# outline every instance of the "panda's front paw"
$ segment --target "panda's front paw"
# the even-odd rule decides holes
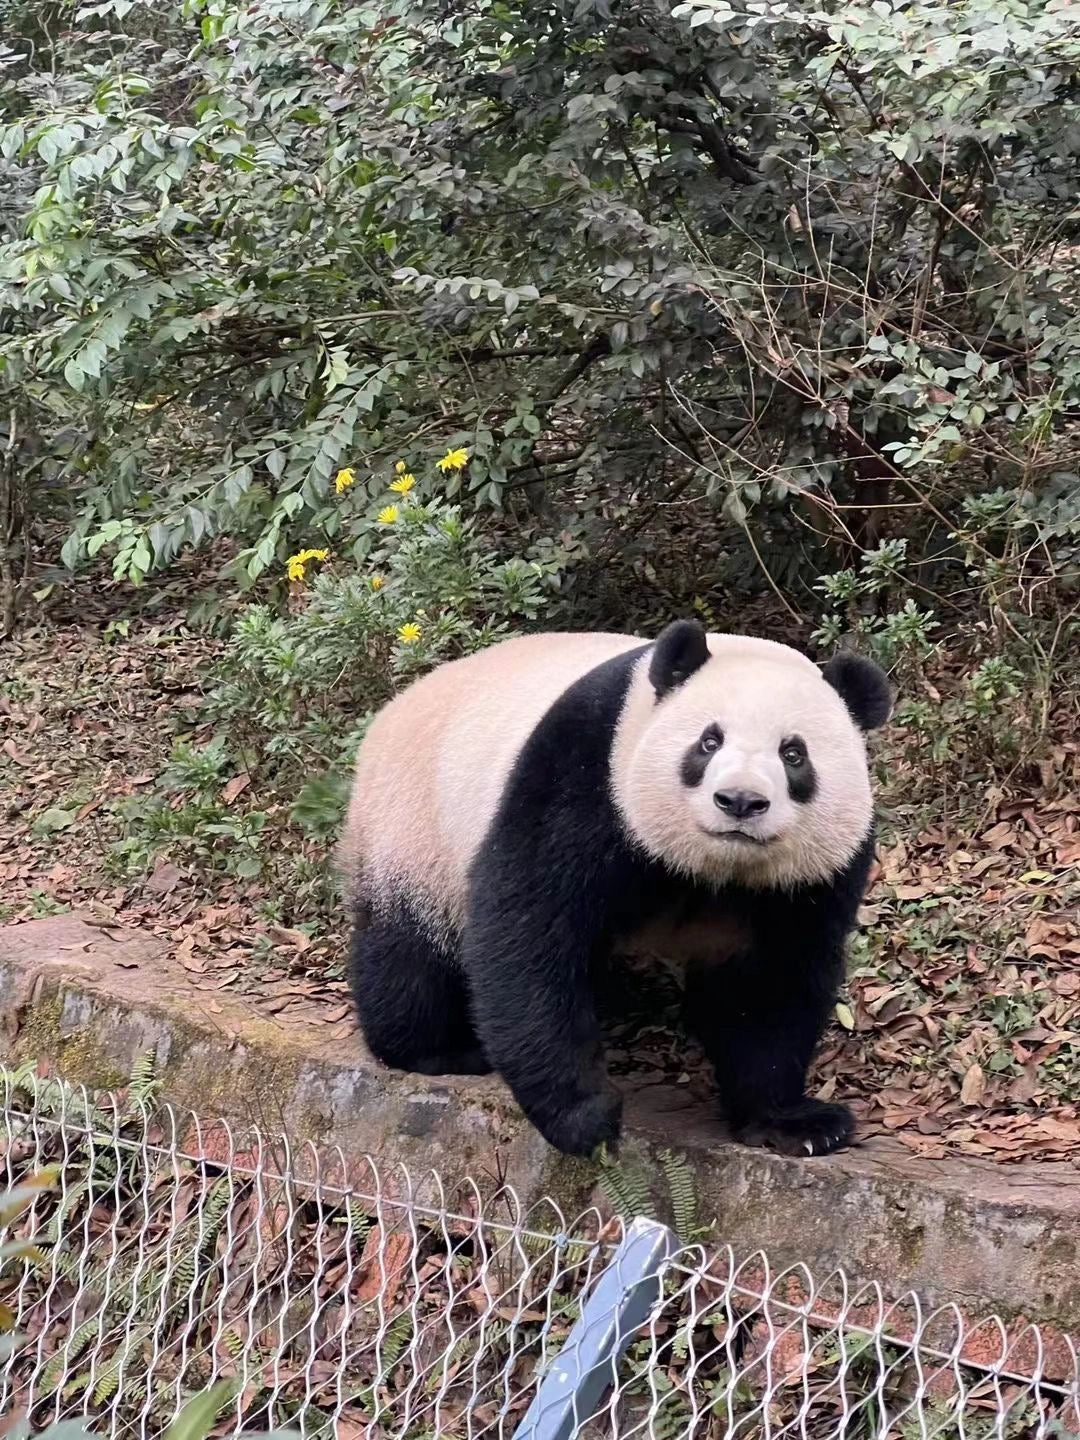
[[[845,1106],[805,1098],[793,1105],[769,1111],[735,1128],[735,1138],[743,1144],[768,1147],[782,1154],[805,1156],[820,1156],[844,1147],[851,1141],[855,1129],[853,1115]]]
[[[613,1145],[620,1135],[623,1097],[609,1082],[601,1087],[571,1102],[563,1108],[545,1107],[544,1113],[534,1117],[534,1123],[544,1137],[554,1148],[567,1155],[590,1157],[603,1145]]]

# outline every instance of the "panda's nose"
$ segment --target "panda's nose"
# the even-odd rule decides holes
[[[770,808],[770,801],[759,793],[742,790],[731,790],[714,792],[714,803],[723,812],[737,819],[760,816]]]

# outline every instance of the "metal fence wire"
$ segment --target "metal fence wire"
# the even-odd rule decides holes
[[[839,1271],[820,1284],[801,1266],[776,1271],[762,1253],[740,1260],[720,1243],[682,1244],[666,1227],[640,1218],[625,1228],[591,1210],[568,1220],[551,1200],[527,1207],[495,1176],[457,1183],[280,1141],[156,1104],[149,1083],[103,1097],[22,1071],[0,1071],[0,1184],[7,1190],[43,1164],[58,1166],[58,1180],[13,1221],[5,1238],[33,1240],[43,1251],[36,1264],[7,1263],[0,1287],[21,1338],[0,1367],[0,1416],[25,1411],[35,1431],[58,1419],[86,1417],[99,1437],[156,1437],[191,1393],[230,1378],[233,1396],[216,1433],[289,1427],[307,1436],[382,1437],[657,1437],[898,1437],[1062,1437],[1080,1432],[1077,1356],[1072,1340],[1028,1325],[969,1319],[953,1306],[926,1309],[913,1294],[890,1302],[875,1284],[857,1286]]]

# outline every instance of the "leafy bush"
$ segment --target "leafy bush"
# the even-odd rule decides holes
[[[326,843],[341,824],[353,756],[373,711],[402,683],[440,661],[464,655],[505,637],[511,626],[538,621],[557,590],[569,557],[548,545],[535,558],[503,560],[490,551],[478,522],[444,500],[417,501],[411,486],[378,512],[364,570],[339,572],[331,551],[306,549],[291,557],[292,593],[288,614],[266,604],[249,605],[240,613],[219,662],[200,728],[210,739],[180,739],[154,792],[136,794],[122,804],[129,833],[111,853],[110,868],[121,875],[143,869],[154,850],[165,849],[205,862],[218,861],[241,880],[262,874],[267,844],[280,849],[280,838],[270,819],[279,806],[235,809],[231,803],[255,776],[258,786],[289,797],[288,819],[310,838]]]
[[[1077,29],[1065,3],[878,4],[833,0],[817,11],[783,0],[764,9],[733,0],[686,0],[669,15],[649,0],[487,4],[200,1],[164,7],[137,0],[57,4],[58,25],[13,0],[0,99],[0,381],[5,419],[4,583],[16,584],[27,514],[68,508],[75,525],[62,554],[72,567],[100,555],[132,583],[221,534],[238,542],[229,570],[242,585],[273,572],[299,544],[345,552],[366,529],[334,491],[340,465],[354,466],[357,495],[373,498],[393,460],[467,448],[469,463],[446,474],[446,496],[473,505],[554,504],[590,520],[634,512],[640,527],[670,498],[694,500],[734,536],[754,524],[770,543],[756,558],[782,584],[793,562],[791,521],[874,550],[894,505],[915,506],[925,522],[990,489],[997,526],[1018,527],[1008,579],[1038,587],[1076,560],[1080,322],[1076,308]],[[966,537],[984,562],[994,553],[973,522]]]
[[[812,638],[828,650],[850,635],[915,693],[900,699],[894,718],[901,740],[906,730],[915,741],[924,763],[919,766],[928,779],[937,780],[936,769],[947,762],[961,771],[984,774],[1011,768],[1019,755],[1037,753],[1040,715],[1030,696],[1031,655],[1014,643],[1005,654],[989,655],[966,668],[960,683],[944,698],[925,678],[928,665],[943,658],[943,645],[934,637],[941,627],[933,609],[921,607],[911,598],[890,608],[889,596],[910,583],[906,542],[894,540],[862,554],[858,569],[850,568],[822,577],[818,587],[832,607]]]
[[[407,494],[402,502],[381,509],[381,532],[360,574],[323,569],[297,597],[291,613],[283,616],[264,604],[249,607],[239,618],[221,663],[222,682],[211,699],[211,715],[227,720],[241,747],[267,758],[275,770],[301,774],[317,759],[330,764],[349,763],[369,713],[388,697],[395,685],[439,662],[474,651],[506,636],[512,624],[531,623],[539,618],[561,576],[559,558],[502,560],[490,552],[477,522],[444,501],[416,502]],[[353,718],[342,730],[342,715]]]

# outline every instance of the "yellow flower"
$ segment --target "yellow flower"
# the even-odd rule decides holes
[[[467,465],[469,458],[467,450],[463,448],[456,448],[448,451],[437,463],[438,468],[445,473],[451,471],[459,471]]]
[[[381,510],[376,518],[379,524],[390,525],[396,522],[399,516],[399,508],[395,505],[388,505]]]
[[[421,637],[421,630],[418,624],[413,622],[409,622],[400,627],[397,633],[397,637],[400,642],[405,645],[412,645],[419,641]]]
[[[335,481],[335,489],[338,496],[355,484],[356,477],[352,468],[345,467],[338,471]]]
[[[402,476],[406,471],[406,462],[403,460],[398,460],[395,465],[395,473]]]
[[[377,574],[371,577],[370,584],[373,591],[379,591],[385,585],[384,577]]]
[[[398,494],[404,496],[408,494],[414,487],[416,483],[415,476],[410,473],[403,473],[395,480],[390,484],[389,489]]]
[[[289,580],[293,582],[302,582],[306,576],[306,565],[312,561],[326,561],[330,552],[326,549],[313,549],[309,548],[290,556],[287,562],[287,571]]]

